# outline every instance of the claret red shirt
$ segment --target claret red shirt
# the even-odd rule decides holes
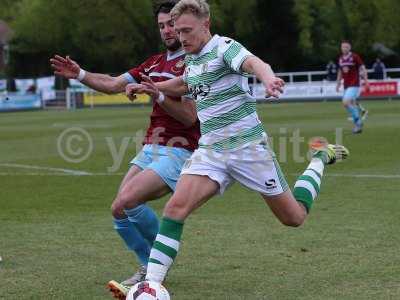
[[[198,141],[200,137],[200,128],[198,120],[195,125],[189,128],[185,128],[183,124],[172,117],[155,101],[153,101],[153,110],[150,117],[151,121],[144,140],[142,144],[155,144],[183,148],[193,152],[198,146]],[[185,54],[182,49],[174,53],[164,53],[152,56],[139,66],[129,70],[127,74],[131,75],[130,82],[141,82],[141,78],[140,73],[146,74],[155,82],[165,81],[182,75],[185,68],[184,60]],[[172,100],[181,101],[181,98],[171,98]]]
[[[344,87],[345,89],[349,87],[359,87],[360,85],[360,76],[359,71],[360,67],[364,64],[361,58],[358,54],[351,52],[349,54],[340,56],[338,62],[339,68],[341,69],[344,82]]]

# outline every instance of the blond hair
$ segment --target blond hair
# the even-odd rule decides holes
[[[209,4],[204,0],[180,0],[171,11],[171,16],[175,19],[181,16],[182,14],[189,13],[199,18],[209,18],[210,16],[210,11]]]

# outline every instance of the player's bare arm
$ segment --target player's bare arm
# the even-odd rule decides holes
[[[158,89],[158,83],[154,83],[151,78],[147,76],[142,74],[143,81],[139,84],[131,84],[127,85],[126,90],[126,94],[128,98],[132,101],[136,100],[136,95],[142,93],[148,94],[151,98],[159,104],[166,112],[179,121],[187,127],[193,126],[197,120],[197,116],[194,101],[188,101],[183,99],[179,102],[172,100]]]
[[[142,84],[148,88],[147,91],[151,93],[151,90],[154,94],[153,97],[157,97],[156,100],[161,107],[168,113],[187,127],[193,126],[197,120],[197,116],[196,109],[194,101],[186,100],[182,97],[180,102],[175,101],[171,99],[166,95],[162,95],[157,86],[158,83],[154,83],[149,76],[142,75],[143,80]]]
[[[266,63],[259,58],[255,56],[251,56],[246,58],[242,65],[241,69],[245,72],[255,75],[257,79],[261,81],[264,86],[266,90],[266,94],[273,97],[278,98],[283,91],[284,81],[280,78],[276,77],[269,64]]]
[[[164,101],[160,102],[159,101],[159,105],[170,115],[178,121],[182,123],[186,128],[192,127],[196,123],[197,119],[197,114],[196,109],[195,102],[182,97],[180,102],[171,99],[166,95]]]
[[[123,75],[116,77],[110,76],[106,74],[92,73],[87,71],[83,71],[77,62],[71,60],[68,55],[65,58],[58,55],[56,55],[50,59],[51,66],[54,70],[54,74],[69,79],[79,79],[82,83],[91,88],[98,91],[109,94],[113,94],[117,93],[124,92],[126,86],[128,82]],[[78,78],[81,76],[83,78]]]
[[[361,65],[360,68],[360,77],[363,79],[365,87],[368,87],[369,86],[368,77],[368,73],[366,68],[365,65]]]
[[[167,95],[175,97],[180,97],[185,95],[189,93],[187,86],[183,80],[181,76],[170,80],[154,83],[155,87],[157,88],[157,92],[161,92]],[[127,97],[131,99],[131,100],[135,99],[135,94],[146,93],[153,97],[154,95],[154,99],[158,99],[158,94],[148,94],[155,92],[154,89],[146,89],[150,86],[143,84],[146,82],[142,80],[141,84],[128,84],[125,89]],[[142,78],[148,78],[145,74],[141,74]]]
[[[337,85],[336,89],[338,93],[339,92],[342,82],[342,72],[339,68],[337,76]]]
[[[156,85],[159,90],[160,91],[167,95],[178,97],[186,95],[189,91],[187,86],[185,82],[183,80],[182,76],[181,76],[165,81],[161,82],[157,82]]]
[[[180,102],[175,101],[166,96],[164,101],[158,104],[170,115],[178,121],[182,123],[186,128],[192,127],[196,123],[197,119],[197,114],[196,109],[195,102],[182,97]]]

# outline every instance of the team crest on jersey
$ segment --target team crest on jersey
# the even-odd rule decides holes
[[[175,66],[178,68],[180,68],[184,67],[185,63],[184,60],[181,60],[177,62]]]
[[[204,73],[208,71],[208,65],[206,62],[204,65],[203,63],[202,69],[202,73]]]
[[[186,65],[185,64],[184,60],[180,60],[174,65],[176,66],[173,66],[171,70],[175,73],[179,73],[178,74],[182,72],[182,68]]]

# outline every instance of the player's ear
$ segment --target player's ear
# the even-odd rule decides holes
[[[210,29],[210,28],[211,23],[210,18],[207,18],[203,21],[205,22],[203,23],[205,28],[208,30]]]

